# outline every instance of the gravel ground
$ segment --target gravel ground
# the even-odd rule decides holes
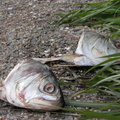
[[[67,13],[71,11],[76,9],[81,8],[81,5],[74,5],[79,1],[77,0],[69,0],[71,1],[63,0],[0,0],[0,57],[0,80],[4,80],[7,75],[12,68],[21,60],[30,57],[45,57],[60,56],[61,54],[72,53],[74,52],[82,30],[85,29],[92,29],[85,26],[80,27],[80,26],[73,27],[61,25],[62,26],[56,27],[54,25],[54,20],[60,18],[54,14],[61,13]],[[77,120],[81,118],[81,116],[76,114],[72,115],[66,115],[62,114],[63,112],[51,112],[42,113],[35,111],[28,110],[14,107],[5,102],[0,101],[0,120],[57,120]],[[64,68],[54,66],[57,64],[66,64],[63,62],[53,62],[48,64],[50,65],[53,71],[60,80],[64,77],[69,78],[73,76],[69,70]],[[75,86],[61,86],[62,88],[65,99],[67,99],[71,95],[79,90],[83,90],[85,87],[80,84]],[[78,99],[84,101],[94,101],[96,102],[102,99],[95,94],[85,95],[78,96],[73,99]],[[72,71],[76,72],[76,74],[83,75],[83,71],[87,70],[89,68],[80,68],[76,69],[72,68]],[[80,79],[72,82],[81,83]],[[88,0],[78,0],[86,3]],[[82,107],[77,109],[83,109]],[[94,31],[99,31],[98,29]]]

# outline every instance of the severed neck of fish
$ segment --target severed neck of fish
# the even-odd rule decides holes
[[[44,63],[52,61],[61,60],[68,62],[74,63],[75,65],[86,66],[92,66],[102,62],[110,58],[100,58],[100,57],[109,55],[113,54],[118,53],[120,52],[120,43],[116,43],[116,45],[114,44],[112,40],[102,35],[101,35],[98,33],[91,31],[84,31],[81,36],[79,40],[77,48],[75,52],[75,54],[66,55],[60,56],[62,57],[46,58],[32,58],[38,61],[42,61],[40,62]]]

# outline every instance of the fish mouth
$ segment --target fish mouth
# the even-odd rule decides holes
[[[64,101],[63,97],[62,97],[58,100],[47,100],[43,98],[39,98],[38,97],[34,98],[25,104],[26,108],[36,110],[43,111],[41,112],[46,111],[55,111],[60,110],[61,107],[63,107],[65,102]]]

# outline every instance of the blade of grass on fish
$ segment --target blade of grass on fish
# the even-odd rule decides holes
[[[92,70],[107,63],[112,62],[108,65],[106,66],[108,66],[112,65],[115,61],[116,63],[116,60],[120,59],[120,57],[115,57],[117,58],[111,58],[100,63],[94,66],[84,73],[86,74]]]
[[[101,110],[110,109],[120,109],[120,104],[117,104],[120,100],[116,101],[112,103],[102,103],[88,102],[79,101],[71,100],[65,100],[65,105],[68,106],[81,107],[85,107],[98,108]]]
[[[118,57],[119,56],[120,58],[120,53],[117,53],[113,54],[105,56],[100,57],[100,58],[113,57]],[[120,59],[119,57],[118,59]]]
[[[85,116],[84,117],[86,116],[88,119],[93,118],[104,118],[108,120],[120,120],[120,116],[115,116],[108,114],[103,113],[101,112],[97,112],[85,110],[77,110],[64,108],[60,108],[60,110],[67,111],[74,113],[77,113]],[[85,118],[81,119],[82,120]],[[84,119],[86,120],[86,118]]]

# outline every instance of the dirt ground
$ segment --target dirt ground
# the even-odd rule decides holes
[[[31,57],[46,57],[59,56],[63,54],[69,53],[73,53],[75,51],[77,43],[79,39],[82,29],[92,29],[85,26],[80,27],[80,26],[73,27],[69,26],[62,25],[58,27],[54,26],[55,20],[59,18],[56,14],[59,13],[67,13],[73,10],[81,8],[83,6],[74,4],[74,3],[78,3],[78,0],[69,0],[70,1],[64,0],[0,0],[0,80],[4,80],[10,71],[20,60]],[[62,114],[64,112],[47,112],[41,113],[37,111],[28,110],[19,108],[12,106],[7,103],[0,100],[0,120],[77,120],[81,118],[81,116],[76,114],[72,115]],[[57,64],[65,64],[65,62],[54,62],[48,64],[51,68],[60,81],[66,81],[61,78],[69,78],[74,77],[69,70],[63,67],[55,66]],[[61,86],[65,100],[71,95],[79,90],[85,87],[79,84],[75,86],[70,85],[68,86]],[[101,98],[96,95],[90,94],[92,95],[84,95],[75,97],[74,99],[78,99],[84,101],[96,101],[94,102],[100,101]],[[84,71],[85,71],[89,68],[78,68],[76,69],[71,69],[77,74],[82,76]],[[71,82],[80,83],[81,79],[77,79]],[[88,0],[79,0],[81,2],[88,2]],[[79,107],[78,109],[84,109]],[[94,30],[97,31],[99,30]]]

